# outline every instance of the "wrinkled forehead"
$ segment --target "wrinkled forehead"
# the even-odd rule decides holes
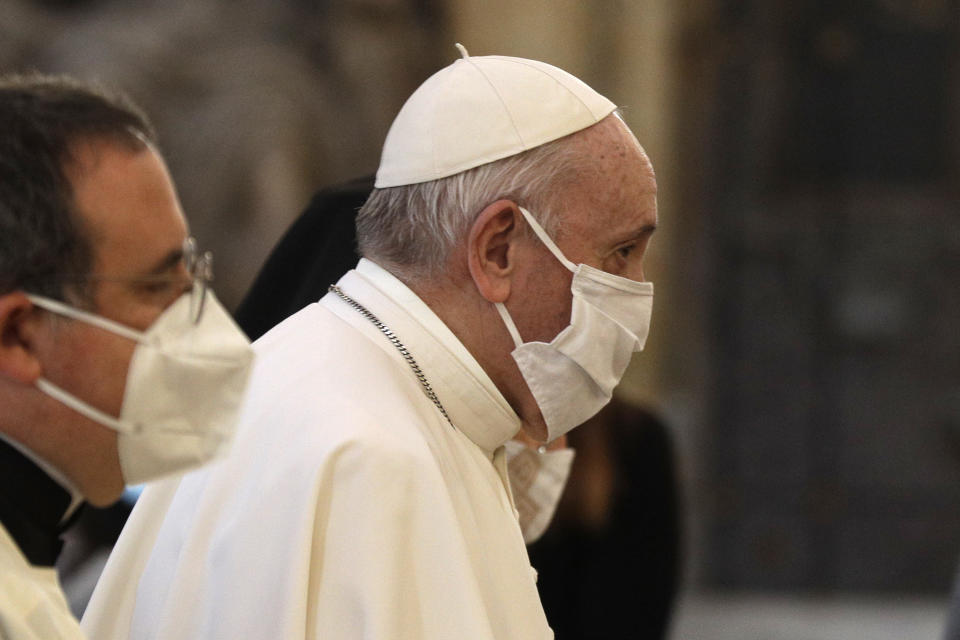
[[[612,116],[596,126],[597,130],[584,138],[580,151],[584,156],[576,177],[567,187],[565,195],[571,206],[565,208],[572,212],[585,209],[590,218],[598,218],[602,223],[622,216],[625,211],[642,210],[645,224],[655,224],[657,184],[653,166],[648,156],[630,129],[617,117]]]
[[[649,157],[634,133],[622,119],[618,113],[610,117],[608,125],[593,138],[592,150],[596,157],[599,164],[606,170],[611,171],[620,166],[630,170],[638,169],[643,176],[649,178],[654,178],[654,169]]]

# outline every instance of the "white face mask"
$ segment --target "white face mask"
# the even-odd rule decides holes
[[[174,472],[197,466],[222,453],[231,440],[253,360],[253,353],[248,340],[211,293],[207,292],[206,306],[198,323],[192,321],[190,293],[185,294],[168,307],[144,333],[44,296],[27,295],[34,304],[49,311],[84,322],[137,342],[128,370],[122,408],[118,418],[106,414],[43,378],[38,379],[36,386],[43,392],[98,423],[117,431],[120,466],[126,484],[138,484]]]
[[[545,531],[553,517],[568,479],[574,456],[574,449],[566,448],[554,450],[536,450],[516,440],[510,440],[505,443],[505,450],[511,487],[519,517],[519,521],[524,541],[529,544],[539,539]]]
[[[521,207],[520,210],[540,239],[565,267],[574,273],[571,288],[573,294],[571,323],[549,343],[539,342],[523,343],[512,319],[502,303],[495,304],[516,345],[512,354],[542,414],[548,430],[547,441],[551,441],[568,432],[594,415],[610,401],[613,390],[620,381],[633,353],[642,350],[648,333],[653,301],[653,283],[639,282],[605,272],[585,264],[576,265],[567,259],[530,213]]]

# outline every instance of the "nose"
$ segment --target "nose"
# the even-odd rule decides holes
[[[639,264],[634,267],[627,270],[625,277],[638,282],[647,282],[644,269],[642,264]]]

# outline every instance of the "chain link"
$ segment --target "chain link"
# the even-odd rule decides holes
[[[373,324],[397,349],[410,367],[421,385],[426,395],[438,409],[451,426],[456,428],[413,356],[394,333],[371,312],[362,305],[343,292],[337,285],[329,285],[329,291],[335,294]]]

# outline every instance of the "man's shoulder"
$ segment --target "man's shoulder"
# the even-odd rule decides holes
[[[269,353],[293,342],[300,344],[336,344],[342,337],[357,333],[354,329],[340,319],[318,300],[317,302],[309,304],[276,325],[252,344],[258,352]]]
[[[78,623],[70,612],[59,586],[54,569],[30,566],[0,524],[0,638],[13,640],[58,639],[81,640],[83,636]]]
[[[393,402],[395,407],[410,404],[411,377],[408,365],[393,350],[393,346],[380,333],[370,333],[366,326],[352,324],[319,303],[310,305],[287,319],[255,343],[256,363],[250,389],[253,397],[268,393],[275,401],[278,394],[309,406],[324,408],[332,401],[349,400],[374,408],[382,401]]]
[[[290,317],[257,342],[257,363],[251,382],[242,420],[246,428],[257,432],[257,441],[294,443],[317,454],[318,449],[330,452],[341,446],[375,448],[378,441],[393,442],[395,447],[406,441],[424,443],[422,423],[433,418],[434,407],[424,396],[415,377],[405,363],[355,327],[322,306],[315,304]]]
[[[264,377],[274,380],[285,380],[287,384],[310,384],[311,378],[323,378],[325,386],[314,389],[315,394],[322,394],[331,386],[350,385],[363,376],[376,377],[396,367],[381,347],[357,327],[347,322],[320,303],[313,303],[286,319],[254,343],[256,358],[253,386],[257,386]]]
[[[281,423],[276,422],[268,427],[276,432],[268,437],[273,441],[296,443],[307,458],[317,455],[334,458],[348,453],[369,461],[376,461],[382,458],[418,460],[422,462],[431,457],[426,435],[421,428],[424,418],[419,411],[418,399],[385,387],[342,384],[338,387],[326,389],[300,406],[288,406],[281,412],[290,418]]]
[[[235,442],[234,452],[222,468],[211,472],[227,483],[235,485],[256,484],[256,493],[269,486],[272,492],[285,491],[296,494],[317,483],[310,479],[324,479],[339,486],[343,482],[359,483],[355,488],[359,491],[389,480],[419,483],[438,476],[438,463],[424,433],[415,420],[409,417],[402,406],[390,413],[369,408],[359,401],[359,395],[328,394],[307,402],[304,395],[289,396],[281,399],[281,406],[268,407],[258,415],[248,415]]]

